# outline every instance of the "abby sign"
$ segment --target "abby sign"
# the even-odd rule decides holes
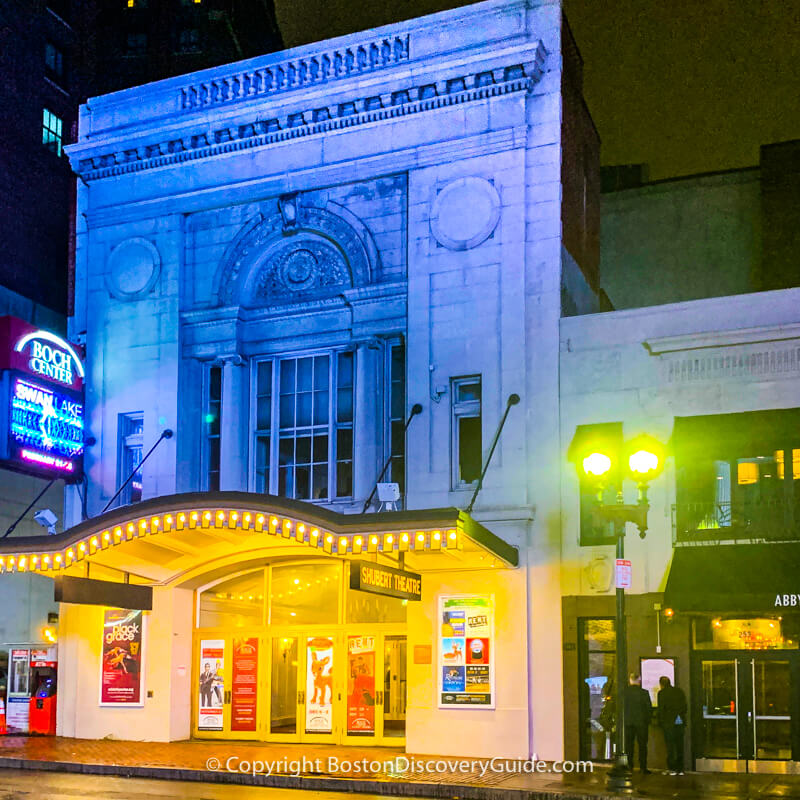
[[[83,388],[84,368],[79,348],[50,331],[42,330],[14,317],[0,317],[0,368],[2,372],[2,401],[0,405],[0,460],[5,467],[35,475],[76,480],[81,478],[84,441],[84,405]]]

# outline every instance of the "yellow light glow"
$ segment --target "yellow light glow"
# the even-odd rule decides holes
[[[49,555],[45,555],[43,559],[43,563],[45,564],[49,564],[50,563],[50,559]]]
[[[347,538],[343,537],[339,539],[339,550],[341,551],[345,551],[347,550],[348,542]]]
[[[103,538],[106,542],[110,541],[111,535],[110,536],[110,532],[107,531],[103,533]]]
[[[160,525],[160,519],[158,518],[153,518],[153,519],[151,523],[153,527],[158,528]]]
[[[63,559],[60,553],[55,556],[55,563],[59,564],[61,563]]]
[[[86,544],[83,542],[82,541],[79,545],[79,551],[81,552],[85,552],[86,550]]]
[[[393,543],[394,539],[392,535],[387,535],[386,538],[386,542],[391,545]]]
[[[232,514],[231,516],[234,521],[238,520],[238,515],[236,512],[232,512]]]
[[[629,457],[629,467],[632,472],[638,474],[646,474],[657,470],[659,465],[659,459],[657,454],[643,449],[633,452]]]
[[[94,536],[90,541],[91,546],[96,548],[99,544],[98,540],[96,536]]]
[[[319,530],[315,528],[313,530],[312,528],[311,534],[312,538],[316,539],[319,535]]]
[[[122,528],[118,527],[114,529],[114,536],[117,538],[121,538],[122,534]]]
[[[224,519],[225,515],[223,511],[218,511],[217,515],[218,519]]]
[[[448,538],[451,540],[455,540],[457,537],[456,531],[455,530],[451,530],[448,534]]]
[[[409,538],[409,537],[408,533],[402,533],[401,536],[401,541],[404,542],[408,542]]]
[[[19,565],[18,565],[20,570],[24,570],[26,565],[26,559],[23,555],[19,560]]]
[[[173,519],[172,515],[168,515],[165,517],[165,521],[166,523],[171,525],[173,523]]]
[[[439,541],[441,538],[441,534],[439,531],[435,531],[433,535],[434,540]]]
[[[416,538],[418,542],[424,542],[425,540],[425,534],[422,532],[418,532]]]
[[[275,517],[271,517],[269,523],[271,528],[272,527],[277,527],[278,523],[278,519]]]
[[[50,626],[46,626],[42,631],[42,635],[44,640],[50,643],[57,643],[57,635],[54,627]]]
[[[358,544],[356,545],[361,546],[363,542],[362,537],[358,536],[356,537],[355,538],[355,544]]]
[[[608,473],[611,468],[611,460],[607,455],[598,452],[594,452],[584,458],[582,463],[584,471],[587,475],[591,475],[599,477]]]
[[[67,552],[67,557],[70,559],[74,559],[75,554],[74,551],[75,550],[69,549]]]
[[[675,612],[672,608],[668,608],[664,609],[664,616],[668,618],[672,618],[673,617]]]
[[[298,527],[298,532],[302,534],[305,533],[306,529],[306,527],[304,524],[300,524]]]
[[[39,557],[35,555],[31,558],[32,567],[36,567],[37,563],[38,563]]]
[[[329,534],[330,535],[326,536],[325,541],[329,544],[333,542],[333,536]]]
[[[135,529],[135,527],[132,522],[127,525],[127,529],[128,533],[133,533]]]

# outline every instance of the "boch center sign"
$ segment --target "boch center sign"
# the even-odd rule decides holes
[[[421,601],[421,575],[414,573],[381,565],[374,562],[357,560],[350,562],[350,589],[414,601]]]
[[[49,331],[41,329],[14,317],[0,317],[0,462],[8,468],[45,477],[61,477],[71,482],[81,479],[84,443],[84,368],[80,348]]]

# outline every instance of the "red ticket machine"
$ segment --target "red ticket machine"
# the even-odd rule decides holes
[[[35,733],[55,736],[56,714],[57,649],[55,644],[23,644],[21,645],[9,645],[9,678],[7,690],[7,728],[10,733]]]

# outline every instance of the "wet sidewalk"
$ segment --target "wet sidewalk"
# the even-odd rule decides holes
[[[522,773],[526,763],[503,759],[462,759],[405,754],[401,749],[218,741],[193,741],[162,743],[17,736],[0,736],[0,768],[33,769],[116,776],[360,793],[426,798],[457,798],[461,800],[545,800],[592,800],[612,796],[605,788],[605,767],[596,766],[590,773],[556,774],[553,764],[542,764],[534,775]],[[695,773],[678,778],[655,773],[645,776],[634,773],[634,797],[697,800],[735,798],[800,800],[800,776],[746,775]]]

